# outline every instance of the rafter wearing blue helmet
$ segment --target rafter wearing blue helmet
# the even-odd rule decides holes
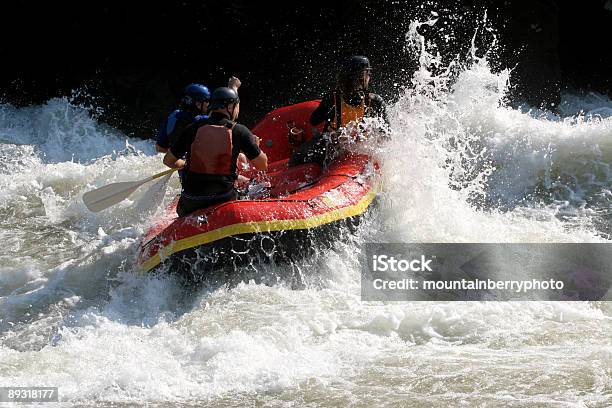
[[[179,108],[171,113],[159,130],[156,139],[156,151],[165,153],[184,129],[192,123],[197,120],[205,118],[210,98],[210,91],[206,86],[194,83],[187,86],[184,90]]]

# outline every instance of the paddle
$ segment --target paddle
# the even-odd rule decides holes
[[[143,184],[171,173],[178,169],[169,169],[167,170],[142,180],[130,182],[123,182],[113,183],[88,192],[83,195],[83,202],[90,211],[94,212],[98,212],[103,210],[124,200]]]

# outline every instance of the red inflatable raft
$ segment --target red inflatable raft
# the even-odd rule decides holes
[[[261,146],[268,156],[270,165],[265,175],[244,174],[266,182],[266,187],[244,198],[215,205],[181,218],[176,217],[176,199],[167,209],[165,214],[145,235],[138,251],[137,264],[141,271],[148,272],[164,266],[170,271],[197,275],[228,265],[246,264],[259,257],[290,260],[313,249],[321,241],[333,242],[347,226],[353,226],[369,208],[379,192],[380,182],[377,167],[367,155],[350,153],[342,156],[325,168],[313,163],[288,167],[287,162],[293,148],[312,137],[312,130],[308,121],[311,113],[318,105],[318,101],[310,101],[278,109],[268,114],[251,130],[262,139]],[[250,185],[260,188],[264,183]]]

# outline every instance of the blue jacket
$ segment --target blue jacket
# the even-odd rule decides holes
[[[156,143],[163,148],[169,148],[174,142],[180,133],[188,126],[196,121],[208,117],[205,115],[197,115],[194,111],[177,109],[169,115],[158,131],[156,138]]]

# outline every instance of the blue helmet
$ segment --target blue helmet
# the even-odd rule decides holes
[[[192,105],[196,102],[204,102],[210,100],[210,91],[206,86],[199,84],[194,83],[187,86],[184,90],[184,94],[182,102],[188,105]]]

